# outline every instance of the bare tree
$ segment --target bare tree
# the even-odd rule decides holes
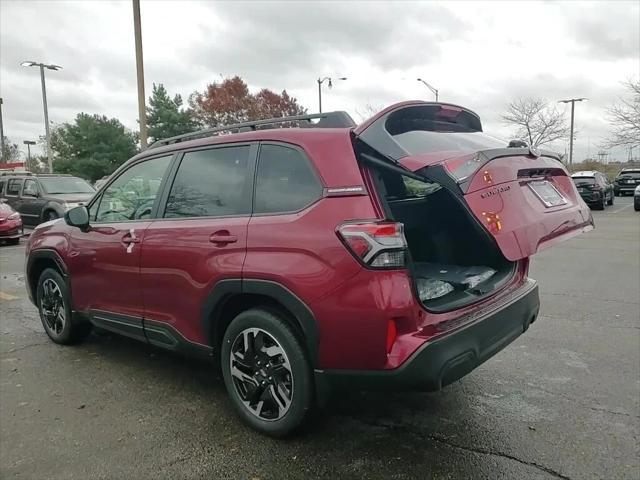
[[[385,108],[379,105],[373,105],[370,103],[366,103],[363,107],[355,109],[355,113],[359,118],[361,123],[363,122],[376,114]]]
[[[612,133],[607,139],[604,146],[608,148],[620,146],[627,146],[640,144],[640,82],[626,81],[625,86],[631,94],[631,99],[621,99],[606,110],[613,129]]]
[[[517,127],[515,134],[517,138],[525,140],[531,147],[538,147],[569,136],[570,132],[566,119],[563,113],[554,106],[550,106],[547,101],[541,98],[519,98],[508,104],[506,111],[501,117],[505,124]]]

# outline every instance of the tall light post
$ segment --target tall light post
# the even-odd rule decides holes
[[[25,140],[24,139],[23,144],[27,145],[28,151],[28,158],[27,156],[28,162],[28,166],[32,165],[31,164],[31,157],[30,148],[31,146],[36,144],[36,142],[34,141]]]
[[[332,84],[333,80],[331,77],[326,77],[322,78],[317,78],[318,88],[319,113],[322,113],[322,85],[326,80],[328,83],[328,87],[332,89],[333,82]],[[339,80],[347,80],[347,77],[340,77],[336,79]]]
[[[144,79],[143,56],[141,30],[140,9],[140,0],[133,0],[134,33],[135,39],[136,61],[137,79],[138,101],[140,132],[140,141],[142,149],[147,148],[147,130],[146,119],[145,98]]]
[[[438,89],[435,88],[428,83],[424,80],[420,78],[417,78],[417,82],[418,81],[422,83],[433,93],[434,93],[436,102],[438,102],[438,95],[439,97]]]
[[[575,102],[579,102],[588,99],[583,97],[584,98],[578,98],[562,100],[557,103],[571,103],[571,110],[570,133],[570,142],[569,161],[569,165],[572,166],[573,149],[574,127],[574,114]]]
[[[49,65],[32,61],[23,61],[20,66],[29,67],[36,66],[40,68],[44,114],[46,139],[48,169],[51,174],[53,172],[52,163],[52,155],[50,137],[50,132],[48,116],[48,111],[45,80],[44,69],[47,69],[57,71],[63,69],[60,66],[51,64]]]
[[[0,162],[4,162],[5,145],[4,140],[4,136],[2,118],[2,107],[3,101],[1,97],[0,99]]]

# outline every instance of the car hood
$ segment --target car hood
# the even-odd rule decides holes
[[[4,203],[0,203],[0,220],[3,220],[10,215],[16,212],[15,211],[10,205]]]
[[[45,199],[57,201],[63,203],[83,203],[87,202],[92,198],[95,193],[71,193],[67,194],[49,194],[45,195]]]

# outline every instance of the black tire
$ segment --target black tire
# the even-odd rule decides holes
[[[614,205],[614,199],[615,197],[613,193],[611,193],[609,201],[606,203],[610,206]]]
[[[640,204],[636,203],[634,203],[634,210],[636,211],[640,211]]]
[[[91,323],[77,319],[72,316],[71,300],[65,279],[56,270],[49,268],[44,270],[38,281],[36,294],[37,304],[43,328],[51,340],[58,344],[68,345],[81,341],[89,335],[92,329]],[[61,310],[63,317],[59,316]]]
[[[18,245],[20,241],[20,238],[11,238],[13,239],[8,239],[6,240],[7,244],[12,245]]]
[[[43,222],[54,220],[59,218],[59,216],[57,212],[53,210],[48,210],[43,213]]]
[[[605,198],[605,196],[602,196],[600,200],[594,205],[594,209],[597,210],[605,210],[606,203]]]
[[[257,308],[240,313],[231,323],[225,332],[221,352],[221,364],[225,385],[234,408],[245,423],[262,433],[274,437],[284,437],[294,432],[303,425],[315,402],[313,376],[305,350],[290,325],[277,314]],[[266,351],[273,349],[285,353],[265,357]],[[242,381],[238,373],[247,373]],[[288,400],[289,404],[284,408],[279,407]],[[252,402],[256,407],[257,411],[250,407]],[[291,393],[286,398],[282,394]],[[246,345],[252,345],[248,348],[242,348]],[[231,372],[234,363],[234,374]]]

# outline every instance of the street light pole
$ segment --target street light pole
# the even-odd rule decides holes
[[[25,67],[36,66],[40,68],[41,85],[42,89],[43,104],[45,125],[46,141],[47,160],[49,172],[53,174],[52,159],[52,154],[48,113],[44,69],[47,69],[57,71],[63,68],[57,65],[40,63],[32,61],[25,61],[20,64]]]
[[[319,113],[322,113],[322,85],[326,80],[328,83],[328,87],[332,89],[332,83],[333,79],[330,77],[326,77],[322,78],[318,78],[317,80],[318,86],[318,95],[319,109]],[[336,80],[347,80],[347,77],[340,77]]]
[[[3,101],[1,97],[0,99],[0,162],[4,162],[5,147],[4,138],[3,126],[2,119],[2,107]]]
[[[133,0],[134,33],[135,37],[136,62],[137,78],[138,102],[139,115],[140,133],[140,141],[142,149],[147,148],[147,129],[146,120],[145,97],[144,79],[143,58],[140,12],[140,0]]]
[[[420,78],[417,78],[417,82],[418,81],[424,84],[435,96],[435,101],[438,102],[439,93],[437,89],[432,86],[424,80]]]
[[[588,99],[583,97],[584,98],[579,98],[562,100],[557,103],[571,103],[571,109],[570,132],[570,141],[569,162],[569,166],[573,165],[572,164],[573,152],[574,125],[574,116],[575,102],[579,102]]]
[[[47,158],[49,173],[53,173],[52,160],[52,156],[50,136],[50,131],[48,115],[48,110],[46,92],[45,78],[44,69],[44,64],[39,64],[40,70],[41,81],[44,112],[45,130],[46,140]]]

